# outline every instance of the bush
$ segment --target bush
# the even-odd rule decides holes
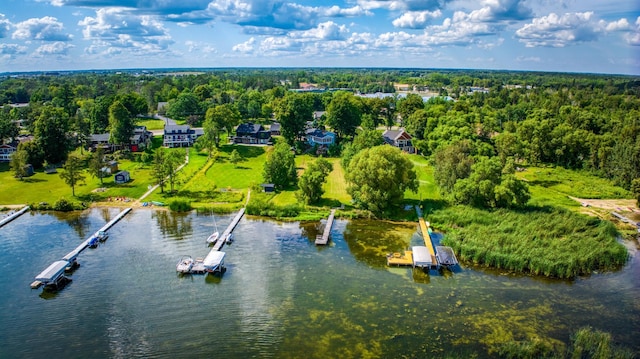
[[[178,212],[187,212],[192,210],[191,202],[186,200],[174,200],[169,203],[169,206],[170,210]]]
[[[65,212],[72,211],[74,210],[74,206],[72,202],[67,200],[64,198],[60,198],[59,200],[55,202],[52,209],[56,211],[61,211]]]

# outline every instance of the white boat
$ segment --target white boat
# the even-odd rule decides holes
[[[208,273],[223,272],[224,270],[224,262],[225,252],[215,251],[211,251],[205,258],[203,262],[205,271],[210,272]]]
[[[97,236],[100,242],[103,242],[108,239],[109,236],[107,232],[105,231],[98,231],[98,232]]]
[[[214,224],[216,231],[209,236],[206,241],[209,244],[215,244],[215,243],[219,238],[219,233],[215,219],[213,216]]]
[[[226,243],[230,244],[233,243],[233,233],[229,233],[225,240],[226,242]]]
[[[183,256],[178,263],[176,268],[177,272],[182,273],[190,273],[192,268],[194,264],[194,259],[190,256]]]
[[[219,232],[217,231],[216,231],[207,238],[206,242],[209,244],[213,244],[217,241],[219,236]]]

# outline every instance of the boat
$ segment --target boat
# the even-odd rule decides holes
[[[176,268],[177,272],[182,273],[190,273],[193,266],[194,262],[193,258],[190,256],[183,256],[178,263]]]
[[[215,219],[215,217],[213,217],[215,229],[216,229],[214,233],[213,233],[207,238],[206,242],[209,244],[215,244],[217,241],[219,237],[219,233]]]
[[[209,244],[213,244],[217,241],[219,236],[219,232],[217,231],[216,231],[207,238],[206,242]]]
[[[211,251],[205,258],[203,262],[205,271],[212,273],[220,272],[221,274],[224,270],[224,262],[225,252],[215,251]]]
[[[233,233],[229,233],[225,240],[226,242],[226,243],[230,244],[233,243]]]
[[[97,248],[98,246],[99,241],[99,237],[97,236],[92,236],[87,243],[88,247],[93,248]]]
[[[100,242],[103,242],[108,239],[109,236],[107,232],[105,231],[98,231],[98,232],[97,236]]]

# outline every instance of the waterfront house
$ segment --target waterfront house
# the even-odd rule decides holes
[[[404,152],[412,154],[416,152],[412,144],[412,139],[411,135],[406,132],[403,128],[396,130],[386,130],[383,134],[383,138],[386,143],[393,146],[398,148]]]
[[[193,129],[188,125],[166,125],[164,129],[163,146],[172,148],[177,147],[190,147],[198,138],[204,134],[203,129]]]
[[[236,135],[233,139],[233,143],[252,144],[271,144],[271,132],[264,129],[262,125],[258,124],[254,124],[249,122],[250,123],[244,123],[240,125],[236,128]]]
[[[9,144],[3,144],[1,145],[0,146],[0,162],[9,162],[11,159],[12,154],[17,150],[17,147]]]
[[[313,128],[306,130],[305,135],[307,142],[310,146],[318,146],[317,154],[325,153],[328,148],[335,143],[336,136],[335,133],[328,131]]]

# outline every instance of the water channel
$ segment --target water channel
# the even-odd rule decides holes
[[[204,239],[216,229],[211,215],[181,214],[143,209],[135,210],[110,230],[110,238],[98,248],[85,250],[79,257],[81,267],[71,275],[73,282],[55,294],[29,289],[35,275],[71,250],[120,211],[114,208],[96,208],[78,213],[27,213],[0,230],[0,264],[3,275],[0,281],[0,358],[137,358],[199,357],[204,358],[296,358],[431,357],[443,354],[451,357],[488,356],[490,349],[507,340],[541,339],[553,343],[568,343],[570,334],[586,325],[612,334],[615,342],[640,353],[640,255],[632,247],[630,263],[620,271],[566,281],[514,275],[464,266],[454,271],[424,273],[410,268],[387,268],[384,255],[420,241],[415,223],[402,224],[361,220],[335,222],[328,247],[316,247],[313,242],[319,229],[318,223],[282,223],[245,216],[236,229],[234,243],[225,248],[227,271],[222,277],[176,275],[175,264],[183,254],[202,258],[209,252]],[[217,226],[222,231],[233,216],[215,216]]]

